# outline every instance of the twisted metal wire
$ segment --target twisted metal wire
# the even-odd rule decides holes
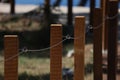
[[[0,60],[0,63],[5,63],[3,62],[8,61],[18,56],[28,52],[39,52],[43,51],[48,50],[57,46],[67,40],[74,39],[79,39],[77,38],[72,37],[70,35],[64,36],[66,38],[52,46],[46,48],[40,49],[29,49],[25,47],[21,49],[18,49],[21,51],[17,54],[12,56],[5,60]]]

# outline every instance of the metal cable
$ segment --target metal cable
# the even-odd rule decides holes
[[[25,52],[19,52],[19,54],[14,55],[10,57],[5,60],[0,60],[0,63],[3,63],[7,61],[11,60],[16,57],[24,53]]]
[[[106,20],[110,20],[114,19],[118,16],[120,15],[118,14],[114,15],[116,16],[108,17],[110,16],[105,17],[103,21],[101,21],[103,22],[98,25],[99,26],[93,27],[93,25],[89,25],[87,28],[90,30],[91,29],[98,29],[102,26],[104,21]]]
[[[65,36],[62,36],[66,38],[61,41],[50,47],[42,49],[35,49],[37,50],[33,49],[29,49],[25,48],[21,49],[20,48],[21,52],[19,52],[19,54],[14,55],[7,59],[5,61],[8,61],[18,56],[24,54],[22,53],[33,52],[39,52],[43,51],[48,50],[57,46],[65,41],[69,39],[77,39],[81,37],[76,38],[72,37],[69,35]],[[94,27],[91,25],[88,26],[88,29],[96,29],[100,28],[103,23],[103,22],[101,24],[95,27]],[[112,17],[107,17],[102,21],[104,21],[108,19],[112,19],[116,18],[119,14],[116,15]],[[0,63],[3,63],[4,62],[4,60],[0,60]],[[88,30],[87,29],[87,31],[88,31]]]
[[[5,63],[3,62],[8,61],[18,56],[24,54],[22,53],[33,52],[39,52],[43,51],[48,50],[57,46],[65,41],[69,39],[77,39],[79,38],[74,38],[69,36],[70,35],[64,36],[66,38],[61,41],[50,47],[45,48],[41,49],[28,49],[25,47],[22,49],[18,49],[21,51],[17,54],[12,56],[5,60],[0,60],[0,63]]]

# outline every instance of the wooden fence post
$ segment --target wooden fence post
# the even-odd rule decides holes
[[[62,43],[60,43],[62,40],[62,25],[58,24],[52,24],[51,27],[50,44],[50,46],[53,46],[59,43],[60,44],[50,49],[50,80],[62,80]]]
[[[10,12],[11,14],[15,14],[15,0],[10,0],[11,9]]]
[[[4,38],[4,60],[5,58],[4,64],[5,68],[4,69],[4,77],[5,75],[4,80],[18,80],[18,56],[15,55],[18,55],[18,47],[19,47],[18,43],[18,39],[17,35],[5,35]]]
[[[85,51],[84,53],[85,49],[85,17],[81,16],[77,16],[75,19],[75,23],[74,38],[75,38],[74,43],[75,57],[74,59],[75,63],[74,62],[75,66],[74,75],[74,80],[84,80],[84,55]]]
[[[95,0],[90,0],[90,25],[93,25],[93,21],[94,13],[95,4]]]
[[[67,15],[68,20],[67,21],[68,25],[73,25],[73,12],[72,12],[73,0],[68,0],[68,17]]]
[[[108,80],[116,80],[116,72],[117,58],[117,36],[118,22],[118,15],[117,17],[118,13],[118,0],[110,0],[109,3],[108,13],[108,17],[110,17],[111,17],[111,19],[109,18],[108,21],[109,22],[108,27]]]
[[[104,41],[105,37],[104,33],[105,35],[105,21],[106,23],[105,18],[105,10],[106,4],[106,0],[101,0],[101,4],[102,14],[102,20],[103,24],[101,25],[103,25],[102,34],[102,48],[104,51],[105,42]]]
[[[93,47],[94,51],[93,49],[94,53],[93,56],[94,62],[93,60],[94,66],[94,80],[102,80],[102,9],[98,8],[95,8],[94,11],[94,15],[93,28],[94,36],[94,40],[93,45],[94,43]]]
[[[108,15],[108,10],[109,8],[108,3],[109,5],[109,0],[105,0],[105,4],[104,2],[105,7],[103,8],[105,8],[104,13],[104,17],[103,15],[104,19],[104,33],[103,31],[104,35],[104,50],[108,50],[108,20],[106,19]]]

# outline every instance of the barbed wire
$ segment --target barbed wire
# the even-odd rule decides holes
[[[41,49],[35,49],[37,50],[30,49],[26,49],[28,48],[23,49],[23,52],[39,52],[43,51],[48,50],[57,46],[67,40],[73,39],[77,39],[81,37],[76,38],[69,36],[71,35],[65,35],[67,36],[63,36],[63,38],[66,38],[61,41],[50,47],[45,48]]]
[[[22,53],[33,52],[39,52],[43,51],[48,50],[57,46],[67,40],[72,39],[79,39],[81,37],[76,37],[76,38],[69,36],[71,35],[65,35],[67,36],[63,36],[63,38],[66,38],[52,46],[46,48],[40,49],[29,49],[25,47],[23,49],[19,49],[22,51],[18,53],[19,54],[14,55],[7,59],[5,61],[8,61],[18,56],[24,54]],[[104,21],[108,19],[112,19],[116,18],[119,14],[115,14],[117,15],[110,17],[108,16],[103,19],[102,23],[95,27],[94,27],[91,25],[88,26],[88,29],[98,29],[102,26]],[[0,63],[3,63],[4,62],[4,60],[0,60]],[[88,30],[87,29],[87,31],[88,31]]]
[[[23,54],[23,52],[19,52],[19,54],[14,55],[10,57],[5,60],[0,60],[0,63],[3,63],[13,59],[18,56],[22,54]]]
[[[77,39],[81,37],[79,37],[75,38],[70,36],[71,35],[65,35],[67,36],[63,36],[63,38],[66,38],[52,46],[46,48],[40,49],[29,49],[26,47],[25,47],[21,49],[18,50],[21,51],[17,54],[12,56],[5,60],[0,60],[0,63],[3,63],[7,61],[11,60],[16,57],[25,53],[30,52],[39,52],[43,51],[48,50],[57,46],[64,42],[64,41],[72,39]]]
[[[68,33],[68,35],[62,37],[65,38],[69,40],[70,39],[74,39],[72,40],[82,38],[80,37],[71,37]]]
[[[103,21],[97,26],[95,27],[92,26],[94,25],[89,25],[86,27],[90,30],[91,29],[95,29],[93,30],[98,29],[103,25],[104,21],[109,20],[115,19],[115,18],[119,16],[119,13],[115,15],[110,17],[108,16],[104,17]],[[88,30],[87,29],[87,31],[88,31]]]
[[[57,46],[67,40],[68,39],[63,39],[63,40],[50,47],[45,48],[36,50],[30,49],[26,49],[25,52],[39,52],[43,51],[48,50]]]

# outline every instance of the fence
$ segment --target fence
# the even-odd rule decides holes
[[[91,21],[93,21],[93,25],[94,39],[94,80],[102,80],[102,67],[101,69],[102,63],[102,48],[106,49],[108,52],[107,51],[108,57],[107,55],[108,59],[107,64],[108,62],[107,71],[108,75],[107,76],[107,80],[116,80],[116,75],[117,67],[116,69],[117,61],[117,28],[118,30],[117,26],[118,7],[118,0],[101,0],[101,7],[96,9],[97,8],[92,9],[94,14],[93,20]],[[114,4],[114,8],[113,6]],[[111,12],[112,11],[114,12]],[[106,17],[108,18],[105,18]]]
[[[103,23],[106,19],[108,22],[108,44],[108,80],[116,80],[116,76],[117,54],[117,18],[116,13],[118,16],[118,6],[117,8],[118,1],[116,0],[110,0],[109,3],[109,8],[107,16],[107,18],[103,19],[102,9],[94,9],[94,18],[93,22],[94,24],[92,28],[93,28],[94,36],[94,65],[94,80],[102,80],[102,48],[103,42],[102,44],[103,32]],[[62,25],[60,24],[52,24],[51,27],[50,42],[50,46],[52,47],[49,47],[50,51],[50,80],[62,80],[62,42],[66,40],[67,39],[73,39],[69,36],[67,36],[63,41],[62,38]],[[74,80],[84,80],[84,61],[85,37],[85,17],[79,16],[75,18],[74,35],[74,49],[75,53],[74,60],[75,61],[74,64],[75,68],[74,69]],[[4,43],[5,49],[4,54],[5,54],[4,58],[5,58],[5,80],[17,80],[18,78],[18,70],[17,72],[18,64],[18,55],[19,47],[18,49],[19,44],[18,37],[15,35],[6,35],[4,38]],[[23,50],[26,51],[31,51],[29,50]],[[114,12],[111,12],[112,11]]]
[[[51,45],[50,52],[50,79],[53,80],[62,80],[62,43],[64,40],[62,40],[62,25],[58,24],[52,24],[51,26],[51,30],[50,47]],[[75,80],[80,79],[84,80],[84,54],[85,38],[85,17],[79,17],[79,16],[75,18],[75,35],[74,35],[76,38],[74,44],[75,48],[74,46],[75,52],[75,69],[74,73],[75,77],[74,78]],[[5,35],[4,39],[5,53],[4,52],[5,56],[5,69],[4,67],[5,71],[5,80],[17,80],[18,76],[18,52],[19,48],[18,47],[19,45],[18,41],[18,37],[15,35]],[[67,36],[65,40],[67,39],[69,39],[72,37]]]
[[[73,24],[72,21],[73,21],[72,17],[73,17],[72,9],[73,3],[72,5],[73,1],[74,0],[68,0],[68,6],[67,4],[68,9],[68,13],[67,17],[68,15],[67,19],[68,17],[67,22],[70,26],[71,25]],[[11,15],[15,14],[15,0],[11,0],[9,1],[10,5],[10,14],[13,14]],[[50,9],[48,9],[50,4],[50,0],[44,0],[45,5],[43,6],[45,7],[49,10]],[[1,2],[1,1],[0,0],[0,2]],[[48,12],[48,11],[47,10],[47,12]]]

